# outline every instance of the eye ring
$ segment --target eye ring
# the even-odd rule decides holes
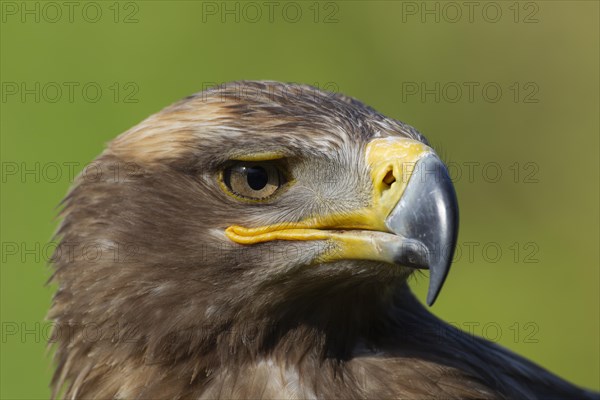
[[[287,181],[285,175],[278,166],[274,162],[260,161],[234,161],[224,168],[221,173],[221,182],[224,189],[232,196],[246,200],[261,201],[270,199]]]

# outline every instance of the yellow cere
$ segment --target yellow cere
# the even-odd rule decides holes
[[[415,164],[421,157],[433,151],[430,147],[411,139],[392,137],[375,139],[367,145],[365,158],[370,168],[370,173],[373,184],[372,203],[370,207],[358,209],[352,213],[321,215],[293,223],[283,223],[253,228],[232,225],[225,230],[226,236],[234,242],[247,245],[275,240],[291,240],[295,241],[318,240],[330,240],[336,244],[336,251],[324,256],[327,258],[378,259],[387,257],[387,252],[376,248],[373,236],[380,232],[389,232],[384,222],[403,194]],[[371,235],[363,231],[372,231]]]
[[[403,138],[389,137],[387,138],[375,139],[369,143],[366,149],[366,160],[370,167],[373,189],[373,199],[370,211],[374,223],[382,224],[399,200],[407,185],[416,163],[421,157],[434,151],[429,147],[419,141]],[[394,182],[390,186],[390,170],[393,174]]]

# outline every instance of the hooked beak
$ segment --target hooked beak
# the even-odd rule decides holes
[[[454,188],[445,165],[434,153],[425,156],[418,161],[402,197],[390,214],[386,221],[386,225],[393,233],[414,240],[405,248],[399,249],[395,261],[403,265],[412,266],[416,268],[426,268],[430,270],[430,279],[427,300],[428,305],[432,305],[439,294],[450,268],[458,234],[458,205]]]
[[[358,259],[379,261],[411,268],[431,270],[427,301],[430,306],[434,303],[448,274],[455,248],[458,231],[458,205],[455,191],[446,167],[431,148],[417,141],[394,137],[374,140],[367,146],[365,157],[370,168],[372,183],[372,206],[341,215],[323,215],[296,222],[249,228],[234,225],[227,228],[225,234],[231,241],[246,245],[276,240],[326,240],[334,245],[333,249],[315,258],[314,263],[329,262],[344,259]]]

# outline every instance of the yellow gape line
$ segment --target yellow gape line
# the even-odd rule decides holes
[[[414,170],[414,166],[419,159],[425,155],[434,152],[431,148],[415,140],[396,137],[373,139],[366,147],[365,158],[369,166],[372,183],[372,199],[371,206],[342,214],[331,214],[315,216],[298,222],[282,223],[252,228],[233,225],[225,230],[226,237],[237,243],[247,245],[276,240],[305,241],[316,240],[329,240],[335,243],[336,250],[327,254],[327,258],[336,259],[374,259],[384,261],[389,260],[390,255],[386,248],[385,232],[389,232],[385,224],[386,219],[401,197]]]

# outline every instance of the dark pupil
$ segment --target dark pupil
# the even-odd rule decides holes
[[[261,190],[267,185],[268,181],[268,175],[264,168],[258,166],[246,167],[247,181],[250,187],[254,190]]]

